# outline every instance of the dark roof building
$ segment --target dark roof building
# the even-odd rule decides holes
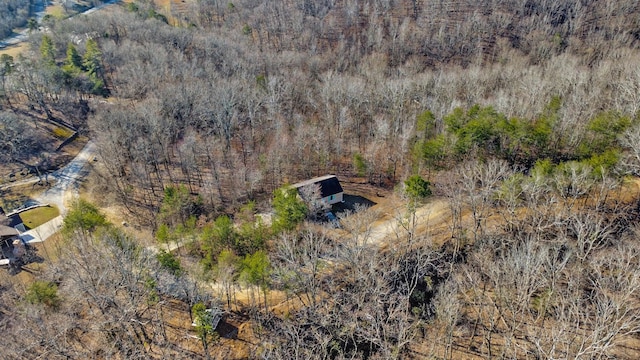
[[[307,186],[317,184],[320,186],[320,195],[322,200],[330,204],[338,203],[343,201],[343,189],[338,179],[335,175],[327,175],[323,176],[314,178],[294,184],[291,186],[297,189]]]
[[[0,225],[0,239],[11,238],[20,234],[18,232],[15,228],[3,225]]]

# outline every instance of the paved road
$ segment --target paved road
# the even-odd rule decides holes
[[[77,194],[79,184],[78,181],[88,173],[89,169],[85,167],[86,163],[95,157],[96,151],[95,143],[89,141],[76,157],[72,161],[62,168],[48,175],[56,182],[54,186],[50,188],[35,199],[41,203],[48,203],[57,206],[62,214],[66,213],[65,201]]]
[[[42,242],[59,230],[62,224],[63,217],[67,210],[64,204],[78,196],[79,181],[86,176],[89,170],[87,163],[94,158],[96,151],[96,147],[94,143],[90,141],[72,161],[64,167],[48,175],[56,182],[54,186],[47,190],[35,199],[39,203],[55,205],[59,208],[61,215],[46,223],[36,228],[21,234],[21,238],[27,243],[34,242]]]
[[[57,217],[42,225],[30,230],[20,234],[21,239],[27,244],[32,243],[39,242],[43,242],[54,234],[59,231],[62,226],[63,222],[63,216],[61,215]]]
[[[116,3],[120,0],[109,0],[107,1],[106,1],[102,4],[98,6],[92,8],[81,13],[79,14],[84,14],[84,15],[93,13],[94,12],[104,8],[105,7]]]

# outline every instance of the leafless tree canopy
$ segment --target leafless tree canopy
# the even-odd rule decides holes
[[[31,136],[40,122],[67,123],[93,139],[98,147],[104,191],[114,194],[136,225],[150,228],[159,240],[180,245],[163,263],[133,238],[112,229],[69,235],[63,252],[37,277],[47,291],[55,288],[59,298],[31,302],[29,288],[16,277],[0,283],[0,326],[7,358],[144,358],[205,357],[229,344],[203,336],[204,348],[181,349],[164,316],[169,302],[188,308],[211,299],[202,286],[219,287],[227,309],[251,324],[245,357],[270,359],[519,358],[634,359],[640,354],[640,263],[637,176],[640,172],[640,93],[638,3],[631,1],[413,1],[407,0],[329,1],[173,1],[166,10],[146,1],[113,7],[99,15],[50,22],[47,32],[34,32],[25,56],[0,63],[0,161],[13,163],[41,150]],[[268,209],[270,193],[287,182],[332,173],[388,192],[403,179],[418,173],[432,184],[433,196],[409,207],[397,197],[388,213],[362,207],[339,215],[342,228],[329,231],[309,222],[276,234],[254,208]],[[160,213],[182,208],[168,200],[168,189],[179,189],[191,206],[177,221],[163,222]],[[301,189],[313,214],[325,209],[318,188]],[[172,256],[191,262],[183,273],[167,271],[167,263],[182,271]],[[420,222],[433,204],[441,205],[428,226]],[[270,291],[287,299],[271,308]],[[244,287],[250,294],[242,306],[236,296]]]

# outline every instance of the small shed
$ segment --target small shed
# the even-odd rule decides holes
[[[306,186],[315,185],[319,185],[320,191],[321,200],[326,203],[330,205],[344,201],[343,200],[343,195],[344,191],[336,175],[326,175],[324,176],[318,177],[297,183],[292,185],[292,187],[298,189],[302,188]]]

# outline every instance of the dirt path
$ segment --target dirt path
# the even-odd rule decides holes
[[[39,178],[34,176],[35,177],[31,177],[17,181],[2,185],[0,185],[0,190],[7,189],[14,187],[16,187],[36,183],[41,180]]]
[[[406,213],[406,208],[403,204],[394,209],[394,213],[387,215],[388,219],[379,221],[375,223],[367,243],[382,246],[390,240],[408,236],[407,230],[402,227],[400,221]],[[429,227],[439,225],[445,220],[449,212],[446,200],[439,198],[433,198],[426,204],[416,209],[415,218],[416,223],[414,227],[418,230],[424,230],[428,232]]]

